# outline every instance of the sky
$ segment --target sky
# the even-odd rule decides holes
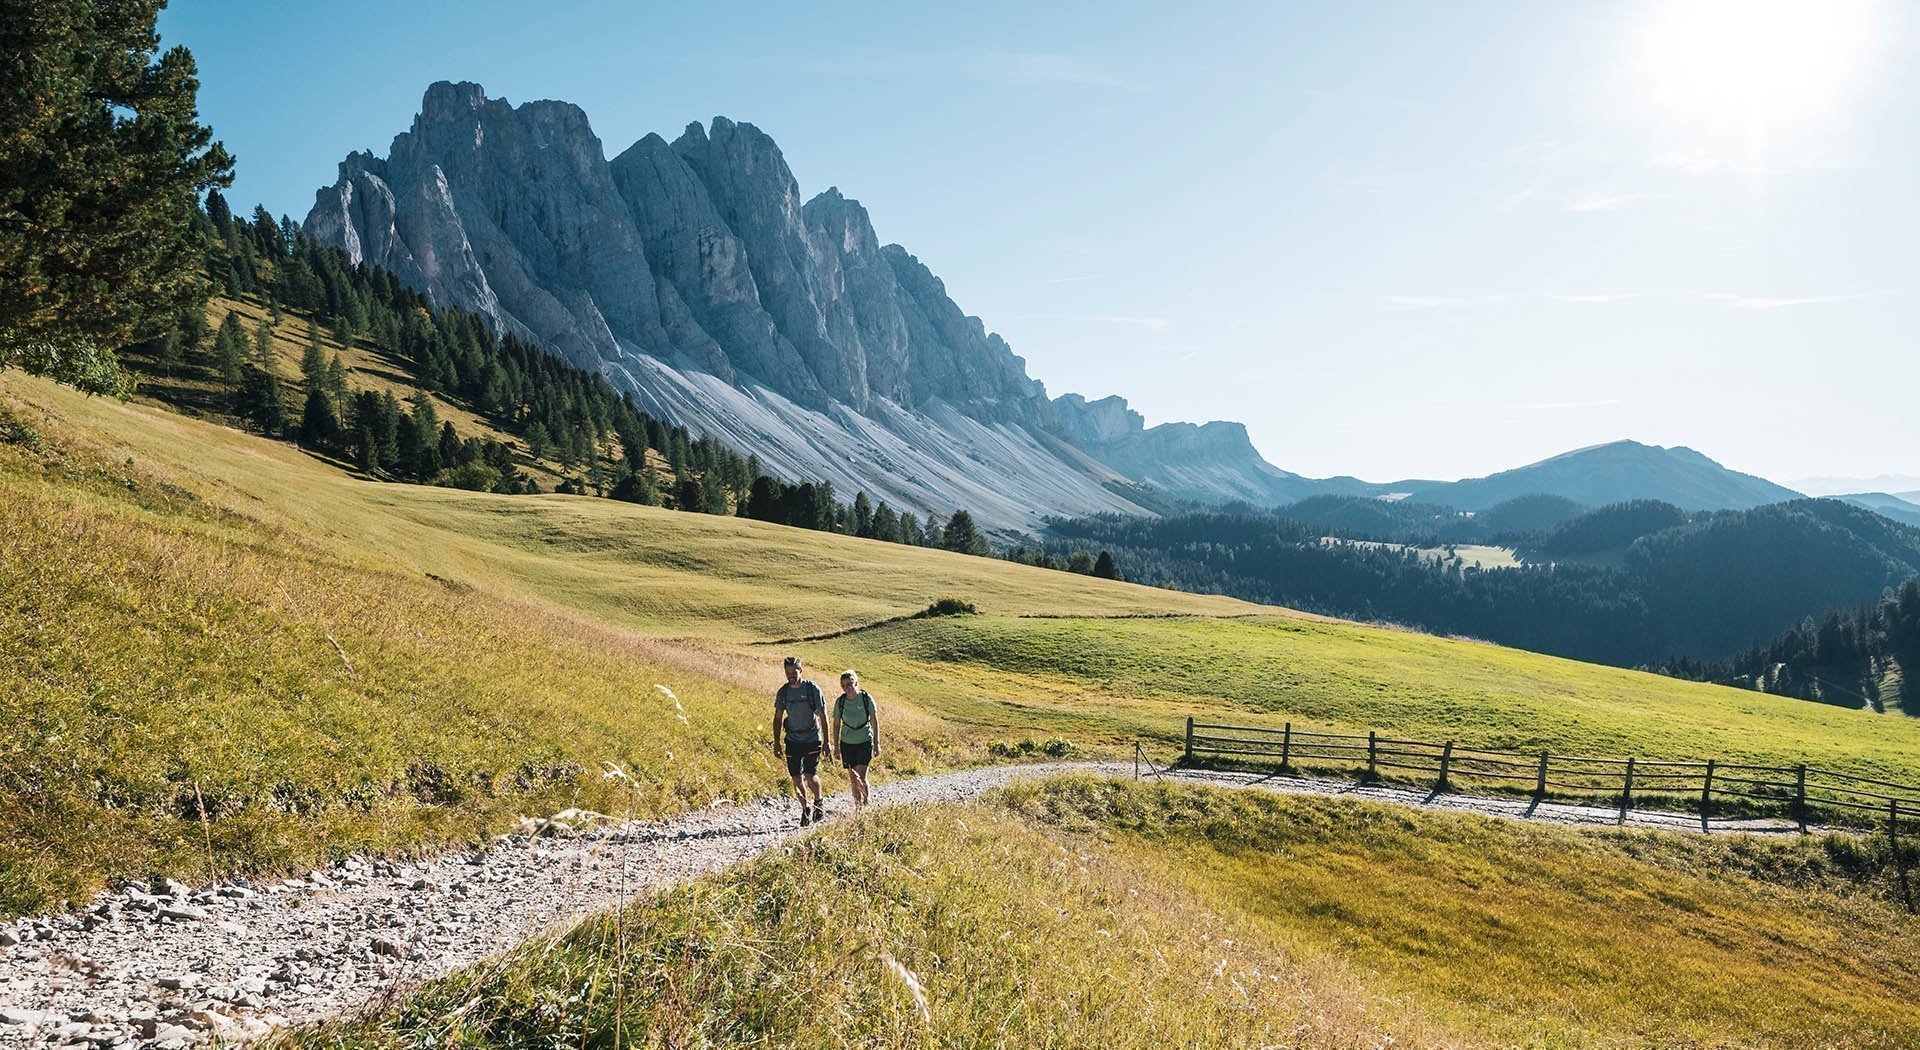
[[[1779,480],[1920,476],[1920,251],[1920,8],[1888,0],[1672,0],[1666,3],[835,4],[387,3],[272,4],[178,0],[159,19],[163,44],[186,44],[200,64],[202,116],[239,160],[231,200],[301,219],[348,150],[386,151],[434,80],[470,80],[515,103],[550,97],[580,104],[610,155],[653,130],[668,136],[717,114],[756,124],[778,141],[806,196],[835,185],[867,207],[882,241],[903,243],[944,280],[956,302],[1004,336],[1052,393],[1122,394],[1149,422],[1239,419],[1269,462],[1296,473],[1385,479],[1475,476],[1616,438],[1693,447],[1733,467]]]

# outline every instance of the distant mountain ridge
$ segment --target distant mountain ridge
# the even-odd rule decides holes
[[[1187,500],[1283,502],[1295,478],[1261,459],[1239,423],[1168,424],[1151,428],[1119,398],[1050,397],[1006,343],[950,300],[940,279],[903,247],[880,244],[866,210],[834,188],[805,201],[776,144],[752,125],[717,117],[706,127],[692,123],[673,143],[651,133],[609,161],[584,112],[568,102],[489,99],[478,84],[440,82],[429,87],[411,129],[395,138],[387,156],[351,153],[304,220],[307,234],[453,305],[613,380],[654,413],[757,454],[768,468],[791,477],[823,478],[923,512],[966,507],[991,526],[1032,529],[1047,515],[1145,511],[1118,492],[1127,484],[1149,484]]]
[[[1686,510],[1744,509],[1801,498],[1800,493],[1756,476],[1733,471],[1697,451],[1681,446],[1669,448],[1622,440],[1564,453],[1529,465],[1480,478],[1410,488],[1408,498],[1469,511],[1482,510],[1525,494],[1557,495],[1589,507],[1639,500],[1660,500]]]

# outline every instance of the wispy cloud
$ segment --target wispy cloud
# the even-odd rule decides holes
[[[1169,328],[1170,322],[1165,318],[1149,316],[1105,315],[1088,315],[1068,319],[1099,323],[1114,324],[1138,327],[1156,331],[1163,331]]]
[[[912,74],[1025,85],[1059,84],[1120,90],[1137,90],[1144,86],[1102,58],[1065,52],[986,51],[962,52],[903,52],[894,51],[815,55],[727,56],[717,62],[804,74],[862,78],[895,78]]]
[[[1647,200],[1654,198],[1658,195],[1647,193],[1625,193],[1609,194],[1594,192],[1589,192],[1576,197],[1567,202],[1565,206],[1566,211],[1578,213],[1588,213],[1614,211]]]
[[[1868,293],[1859,293],[1801,297],[1769,297],[1740,295],[1731,293],[1707,293],[1702,297],[1708,301],[1746,310],[1766,310],[1854,301],[1866,298]]]
[[[1420,295],[1384,295],[1379,299],[1389,309],[1399,311],[1434,310],[1486,305],[1501,301],[1506,297],[1495,295],[1468,296]]]
[[[1538,410],[1555,411],[1600,408],[1618,405],[1622,402],[1617,397],[1599,400],[1581,401],[1556,401],[1542,402],[1521,406]]]
[[[1154,316],[1122,315],[1048,314],[1027,314],[1009,319],[1014,320],[1049,320],[1070,322],[1117,325],[1142,328],[1153,331],[1167,331],[1172,323],[1166,318]]]
[[[1548,298],[1557,302],[1577,304],[1603,305],[1643,298],[1646,293],[1638,292],[1612,292],[1608,293],[1560,294],[1549,295]]]

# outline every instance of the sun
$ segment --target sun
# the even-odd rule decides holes
[[[1655,0],[1640,29],[1636,78],[1665,117],[1707,134],[1776,139],[1813,129],[1834,117],[1863,76],[1881,22],[1878,0]]]

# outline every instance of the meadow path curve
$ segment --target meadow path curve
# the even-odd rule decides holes
[[[747,803],[728,803],[662,820],[592,825],[562,836],[506,835],[489,849],[405,862],[352,859],[301,878],[270,884],[235,883],[194,889],[168,882],[106,894],[82,911],[0,923],[0,1047],[52,1046],[83,1050],[181,1047],[215,1038],[225,1042],[248,1042],[279,1026],[308,1022],[381,1004],[406,989],[663,886],[691,880],[775,848],[800,833],[790,800],[769,798]],[[1576,825],[1617,826],[1614,809],[1457,795],[1316,778],[1263,778],[1253,774],[1185,771],[1169,777],[1181,782],[1327,796]],[[1077,771],[1132,777],[1131,763],[1064,763],[988,767],[875,784],[876,804],[965,801],[1021,778]],[[1626,826],[1699,832],[1698,816],[1635,811]],[[1736,826],[1716,821],[1715,830],[1786,831],[1791,825],[1761,820]],[[830,818],[851,808],[842,795],[829,801]]]

